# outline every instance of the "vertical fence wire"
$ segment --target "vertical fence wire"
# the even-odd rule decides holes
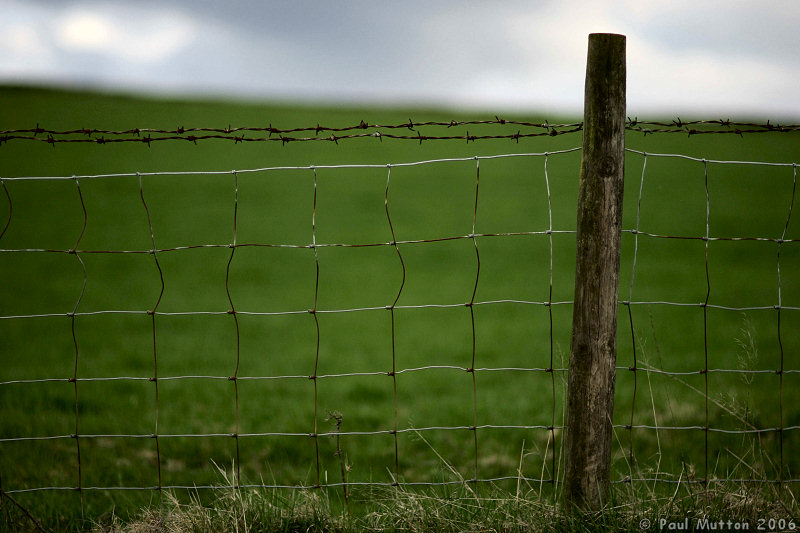
[[[232,317],[234,322],[236,336],[235,341],[235,366],[233,375],[229,378],[233,383],[234,388],[235,410],[235,432],[233,435],[235,441],[236,451],[236,479],[232,486],[238,488],[241,483],[241,468],[240,445],[239,439],[240,429],[239,392],[238,380],[240,361],[240,328],[235,306],[233,302],[230,290],[230,274],[231,266],[236,248],[238,228],[238,173],[233,170],[234,184],[233,240],[230,246],[231,252],[227,262],[225,280],[225,288],[230,308],[229,313]]]
[[[81,188],[79,179],[73,177],[81,207],[83,218],[81,230],[75,244],[69,253],[75,256],[81,266],[82,274],[82,287],[71,313],[69,313],[72,340],[74,349],[74,364],[72,381],[74,390],[75,432],[74,436],[76,445],[78,490],[82,517],[84,513],[82,458],[80,446],[79,405],[78,378],[79,357],[80,351],[76,331],[76,314],[86,291],[87,279],[87,272],[85,264],[77,250],[84,235],[88,222],[88,216]]]
[[[629,463],[630,479],[634,479],[634,474],[633,470],[636,464],[636,459],[634,451],[634,439],[633,435],[634,421],[638,388],[638,363],[636,346],[637,342],[631,306],[633,299],[633,292],[636,274],[636,270],[639,247],[639,236],[643,190],[647,164],[647,154],[643,153],[643,159],[641,176],[637,201],[637,206],[635,222],[635,227],[633,231],[634,241],[634,247],[631,271],[631,276],[628,294],[628,301],[624,302],[627,311],[631,336],[632,354],[632,365],[629,369],[633,374],[633,391],[631,405],[631,411],[629,425]]]
[[[155,417],[154,432],[152,436],[155,442],[156,450],[156,460],[159,498],[161,497],[163,484],[162,479],[162,460],[160,451],[159,432],[159,416],[158,359],[156,315],[165,291],[165,285],[163,271],[159,262],[152,220],[151,213],[145,198],[143,184],[143,178],[141,174],[137,172],[139,187],[139,193],[146,215],[152,249],[150,251],[160,278],[160,291],[152,310],[148,310],[147,313],[151,318],[152,342],[153,364],[153,376],[151,379],[154,385],[155,395]]]
[[[706,296],[702,307],[703,311],[704,341],[704,366],[703,370],[704,382],[704,400],[705,414],[704,437],[704,478],[703,483],[705,488],[708,489],[709,473],[709,429],[710,425],[709,412],[709,385],[708,378],[709,374],[708,321],[708,307],[711,291],[709,264],[710,211],[710,196],[708,180],[708,161],[703,159],[705,197],[705,204],[706,208],[704,245],[705,255]]]
[[[5,180],[0,177],[0,185],[1,185],[7,200],[9,210],[7,219],[0,234],[0,240],[2,240],[6,233],[11,223],[13,211],[13,205],[10,193],[6,185]],[[6,499],[11,497],[4,492],[2,472],[0,470],[0,494],[6,498],[0,497],[3,513],[6,520],[8,523],[8,511],[6,507]]]
[[[8,216],[3,228],[0,232],[0,239],[2,239],[6,233],[11,223],[13,212],[13,205],[10,193],[8,190],[5,180],[0,177],[0,185],[1,185],[7,200],[9,209]]]
[[[316,237],[317,191],[318,176],[316,168],[312,167],[313,175],[313,194],[312,217],[312,243],[311,248],[313,249],[315,264],[315,280],[313,304],[313,308],[309,311],[313,317],[316,333],[316,343],[313,373],[310,377],[313,383],[314,391],[313,399],[314,403],[314,409],[313,436],[315,452],[316,486],[317,488],[321,487],[320,476],[320,458],[318,428],[318,371],[320,355],[320,328],[317,310],[319,291],[319,276],[320,272],[319,259]]]
[[[393,419],[394,461],[394,484],[399,483],[400,476],[399,471],[398,421],[398,400],[397,377],[396,340],[395,308],[401,296],[406,280],[406,270],[404,261],[398,245],[396,236],[389,209],[389,191],[391,179],[391,165],[387,165],[387,176],[384,199],[385,210],[392,239],[391,244],[394,248],[401,266],[402,276],[399,288],[394,300],[389,308],[391,325],[391,370],[389,373],[392,379],[393,387],[393,404],[394,408]]]
[[[478,206],[478,198],[480,179],[480,161],[476,156],[476,170],[475,193],[472,227],[471,236],[475,252],[476,260],[476,268],[475,281],[472,293],[471,298],[468,304],[471,322],[472,344],[471,365],[468,370],[471,374],[473,389],[473,428],[472,426],[474,449],[474,478],[475,484],[480,479],[479,475],[478,462],[479,458],[478,445],[477,422],[478,418],[477,381],[475,370],[476,354],[476,329],[474,309],[474,305],[480,276],[481,264],[480,255],[476,235],[476,226]]]
[[[546,451],[542,463],[542,479],[552,479],[554,488],[553,492],[554,504],[557,499],[556,485],[558,476],[556,469],[556,444],[555,423],[556,401],[556,389],[554,365],[553,311],[553,255],[554,257],[552,202],[548,169],[549,153],[544,153],[544,176],[546,189],[548,218],[548,229],[547,229],[549,257],[548,299],[546,305],[548,312],[549,344],[549,365],[545,372],[550,373],[551,387],[551,415],[549,431],[549,439],[552,446],[552,456],[550,477],[545,478],[545,471],[547,462]]]
[[[781,255],[782,245],[784,244],[791,220],[795,200],[797,185],[797,164],[793,164],[792,169],[793,173],[792,188],[792,192],[785,224],[780,238],[777,243],[777,297],[778,297],[776,309],[777,321],[777,338],[780,358],[778,374],[779,386],[779,469],[778,478],[780,486],[783,487],[784,467],[784,411],[783,407],[784,389],[784,374],[785,370],[784,361],[785,353],[782,338],[781,315],[781,310],[783,305],[782,294]]]

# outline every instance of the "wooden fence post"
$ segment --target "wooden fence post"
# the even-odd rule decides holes
[[[590,34],[589,39],[585,87],[583,142],[578,203],[576,272],[566,420],[566,467],[564,483],[565,502],[569,508],[591,511],[601,509],[606,503],[609,488],[616,353],[617,317],[624,168],[626,111],[626,85],[625,36],[612,34]]]

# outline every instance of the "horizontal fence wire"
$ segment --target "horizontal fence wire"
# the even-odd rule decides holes
[[[447,486],[468,483],[493,483],[509,480],[556,485],[558,468],[555,450],[539,479],[518,474],[510,476],[481,476],[479,432],[495,430],[547,431],[550,446],[556,446],[557,433],[566,427],[556,423],[556,375],[567,371],[554,363],[553,308],[572,305],[572,300],[553,301],[553,235],[575,235],[575,230],[554,229],[547,164],[551,157],[579,151],[580,147],[557,151],[439,159],[380,165],[359,164],[268,167],[227,171],[175,171],[53,176],[0,177],[8,202],[10,215],[0,236],[0,246],[13,217],[13,200],[5,184],[20,181],[73,181],[83,216],[82,229],[71,249],[0,248],[0,253],[12,255],[30,253],[74,255],[82,270],[82,288],[71,310],[59,313],[8,314],[0,317],[0,322],[62,317],[70,321],[75,365],[71,376],[3,380],[0,386],[7,387],[46,383],[71,383],[74,399],[74,433],[49,435],[0,435],[0,444],[60,440],[73,441],[77,468],[75,485],[15,487],[6,478],[1,491],[10,494],[49,491],[146,491],[214,489],[218,486],[162,483],[162,443],[174,439],[199,438],[226,438],[235,441],[236,488],[312,489],[321,487],[392,486]],[[620,298],[619,305],[628,313],[634,364],[617,366],[618,376],[630,371],[634,381],[632,409],[627,424],[614,423],[614,429],[628,432],[629,474],[612,483],[708,484],[712,482],[767,484],[799,483],[800,479],[785,475],[784,440],[800,426],[784,424],[784,376],[799,373],[782,349],[781,312],[800,311],[800,307],[783,304],[781,286],[781,246],[800,241],[787,236],[796,188],[797,164],[700,159],[678,154],[657,154],[628,149],[628,153],[643,159],[635,227],[622,230],[635,240],[627,299]],[[474,197],[471,233],[427,239],[397,240],[391,214],[392,169],[471,161],[475,162]],[[151,218],[142,178],[171,176],[228,176],[234,179],[234,210],[231,242],[167,247],[157,247],[157,230]],[[711,165],[732,165],[784,167],[793,173],[793,190],[782,234],[768,237],[714,236],[710,233],[708,170]],[[310,219],[311,243],[302,245],[238,241],[239,176],[280,171],[313,173],[314,197]],[[378,169],[385,170],[385,214],[392,241],[364,243],[326,243],[317,241],[317,170]],[[362,124],[343,128],[249,128],[152,130],[47,130],[42,128],[2,131],[0,141],[28,139],[50,142],[111,142],[224,138],[244,132],[262,132],[278,136],[248,140],[336,140],[376,135],[372,133],[347,133],[360,130],[499,124],[544,129],[536,134],[513,134],[507,138],[568,133],[582,130],[581,123],[552,125],[497,120],[464,122],[427,122],[390,125]],[[240,309],[231,295],[229,273],[237,250],[257,247],[307,249],[314,253],[315,269],[313,308],[279,311],[256,311]],[[480,161],[502,158],[542,159],[547,190],[549,227],[544,231],[478,233]],[[333,309],[318,307],[320,264],[318,250],[329,248],[359,248],[386,247],[394,250],[403,275],[390,305]],[[705,177],[706,231],[701,235],[672,235],[644,232],[639,227],[647,162],[656,159],[680,159],[699,164]],[[78,373],[81,348],[75,329],[76,320],[96,315],[139,315],[149,317],[152,340],[152,376],[86,377]],[[235,366],[232,375],[165,375],[159,364],[158,323],[168,316],[230,316],[235,333]],[[476,299],[481,269],[480,243],[488,237],[547,236],[549,240],[549,293],[548,300]],[[240,375],[241,341],[239,317],[311,315],[316,331],[314,362],[311,373],[287,375]],[[515,304],[543,307],[549,311],[549,367],[486,366],[476,345],[476,307]],[[709,244],[716,241],[757,241],[773,243],[777,249],[777,300],[773,306],[729,306],[710,303]],[[406,279],[406,264],[399,245],[426,244],[470,240],[475,254],[475,277],[470,300],[460,303],[398,305]],[[398,366],[396,355],[395,310],[469,308],[471,336],[471,365],[428,365],[405,368]],[[389,313],[391,326],[391,371],[320,373],[320,315],[373,311]],[[706,297],[704,301],[633,300],[640,239],[698,240],[705,245]],[[137,178],[140,199],[147,216],[149,249],[87,249],[81,246],[89,217],[80,185],[85,180]],[[705,346],[701,354],[704,363],[693,370],[671,371],[653,367],[637,359],[637,306],[696,308],[702,310]],[[710,324],[708,310],[769,311],[777,315],[777,338],[780,345],[780,366],[774,369],[715,368],[709,365],[708,339]],[[225,284],[229,309],[220,310],[159,311],[166,284],[160,260],[165,254],[203,248],[229,248]],[[322,431],[317,385],[321,380],[387,375],[392,380],[394,413],[390,429],[366,431]],[[153,269],[160,277],[160,290],[150,309],[81,309],[89,275],[82,257],[92,254],[140,254],[152,256]],[[401,426],[396,376],[436,371],[470,374],[472,386],[471,425]],[[230,381],[235,401],[233,431],[176,433],[159,432],[159,383],[185,380]],[[88,382],[148,381],[154,385],[154,432],[105,434],[82,432],[80,422],[80,385]],[[313,382],[313,426],[306,432],[240,432],[239,382],[275,380],[300,380]],[[545,425],[485,424],[478,418],[478,374],[493,372],[539,373],[551,376],[550,423]],[[714,374],[777,375],[779,380],[780,422],[777,426],[730,429],[712,426],[709,416],[710,391],[708,376]],[[157,486],[97,486],[84,484],[81,444],[101,439],[153,439],[156,447]],[[420,435],[434,432],[459,432],[472,435],[472,473],[466,480],[416,481],[403,479],[397,435]],[[311,439],[314,444],[312,483],[286,484],[240,484],[241,440],[266,437]],[[329,481],[321,477],[320,438],[372,436],[390,436],[394,439],[391,481]],[[679,379],[689,376],[703,377],[704,424],[678,425],[637,423],[636,399],[642,382],[651,375]],[[637,431],[701,431],[704,437],[703,473],[699,478],[686,478],[683,472],[653,475],[634,469]],[[777,479],[716,477],[710,468],[712,457],[708,434],[741,435],[778,435],[780,451]],[[797,131],[800,127],[723,121],[678,121],[670,123],[629,120],[628,130],[646,133],[744,133]],[[382,137],[420,140],[498,138],[459,136],[426,137],[378,134]],[[144,138],[93,139],[97,134],[113,136],[146,134]],[[289,138],[284,135],[312,131],[317,137]],[[696,127],[719,126],[723,130],[695,131]],[[87,135],[86,139],[57,139],[73,135]],[[175,134],[157,139],[150,134]],[[329,138],[318,136],[333,131]]]
[[[165,141],[186,141],[194,143],[209,140],[227,140],[235,143],[260,142],[279,142],[283,144],[307,141],[327,141],[337,143],[342,140],[371,138],[375,139],[410,140],[421,143],[425,141],[462,140],[468,143],[480,140],[505,139],[517,142],[521,139],[579,133],[583,130],[583,122],[551,124],[547,122],[537,123],[527,121],[509,120],[495,116],[487,120],[413,121],[391,124],[368,123],[362,120],[357,124],[339,127],[317,125],[304,127],[278,128],[270,124],[266,126],[213,128],[209,127],[178,127],[173,129],[153,128],[133,128],[117,130],[91,128],[53,129],[42,127],[0,130],[0,145],[13,141],[38,141],[53,145],[61,143],[93,143],[97,144],[134,143],[150,144]],[[644,134],[677,133],[689,136],[711,134],[791,133],[800,131],[800,124],[780,124],[733,121],[729,119],[708,119],[683,121],[679,118],[669,122],[641,120],[628,118],[625,130]],[[453,133],[449,130],[467,126],[486,127],[518,127],[516,132],[470,134],[467,129],[462,133]],[[428,131],[435,130],[436,134],[422,134],[421,127]],[[416,134],[394,133],[399,130],[408,130]],[[437,133],[443,129],[446,133]]]

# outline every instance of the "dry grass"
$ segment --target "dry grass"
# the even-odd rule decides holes
[[[223,533],[267,531],[297,532],[302,531],[345,532],[355,531],[454,532],[570,531],[619,530],[639,531],[641,519],[647,519],[654,525],[661,519],[675,520],[690,519],[728,520],[751,523],[751,529],[756,529],[759,519],[780,518],[787,520],[800,516],[794,494],[787,488],[780,492],[763,487],[723,486],[697,491],[684,484],[679,486],[672,495],[666,494],[648,498],[648,494],[637,494],[633,491],[616,491],[612,502],[600,514],[566,515],[558,505],[532,494],[520,498],[493,488],[486,496],[477,496],[465,485],[446,496],[438,492],[397,489],[371,490],[358,504],[358,512],[338,511],[323,491],[302,491],[289,494],[259,491],[237,491],[221,486],[212,505],[201,505],[197,500],[182,504],[173,497],[160,507],[143,510],[140,515],[127,522],[114,517],[105,524],[96,524],[94,531],[137,533],[163,532],[178,533],[215,531]]]
[[[453,486],[441,486],[422,489],[399,487],[374,487],[353,491],[346,506],[340,488],[312,490],[236,490],[232,472],[220,469],[223,480],[210,502],[203,503],[196,496],[183,503],[174,495],[169,495],[161,506],[147,508],[128,521],[115,516],[93,526],[95,532],[134,533],[168,532],[173,533],[205,532],[240,533],[273,531],[296,532],[317,531],[321,532],[398,531],[420,533],[433,531],[450,532],[481,532],[640,531],[645,518],[654,530],[660,519],[673,520],[723,520],[749,524],[754,531],[762,519],[783,519],[787,521],[800,517],[800,509],[792,487],[772,484],[713,482],[708,485],[693,483],[689,471],[673,485],[639,483],[634,485],[620,484],[612,489],[610,500],[601,513],[566,514],[558,502],[558,490],[545,490],[521,479],[513,493],[493,485],[476,488],[466,482]],[[751,470],[761,469],[759,451],[755,446],[751,457],[741,459]]]

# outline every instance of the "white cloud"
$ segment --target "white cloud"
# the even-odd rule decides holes
[[[87,11],[69,14],[60,21],[57,36],[60,43],[64,48],[79,51],[94,51],[103,49],[109,45],[113,34],[113,23],[101,16]]]
[[[46,32],[40,23],[42,13],[35,9],[29,9],[22,12],[11,9],[0,20],[0,73],[11,78],[23,77],[46,69],[55,62],[55,57],[47,42]]]
[[[135,63],[150,64],[165,62],[189,46],[196,37],[197,31],[195,21],[178,11],[157,8],[144,11],[132,5],[107,5],[72,8],[53,20],[56,45],[68,53],[92,53]]]
[[[734,55],[729,58],[713,52],[684,51],[670,53],[650,44],[641,42],[629,56],[628,107],[634,111],[647,109],[674,110],[684,109],[699,114],[723,113],[744,115],[758,113],[767,113],[775,115],[790,114],[797,115],[796,106],[797,98],[792,89],[800,84],[800,74],[777,60]]]
[[[12,27],[5,34],[4,43],[8,48],[7,52],[14,56],[25,56],[29,58],[34,57],[46,51],[46,47],[42,43],[39,33],[36,28],[28,24],[21,24]]]

